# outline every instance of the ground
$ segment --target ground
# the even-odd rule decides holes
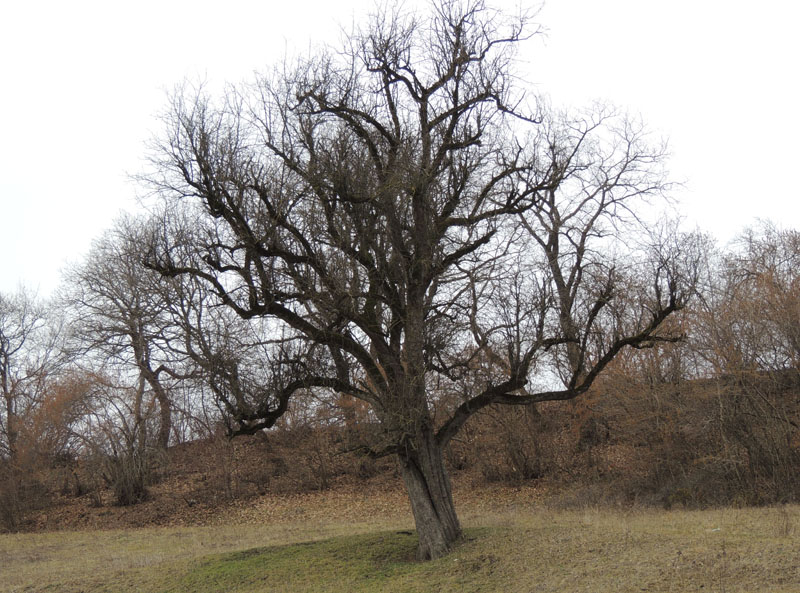
[[[262,520],[239,525],[222,522],[214,526],[9,534],[0,536],[1,591],[11,593],[57,591],[64,593],[136,592],[209,593],[221,591],[245,593],[470,592],[498,592],[684,593],[691,591],[723,593],[797,593],[800,589],[799,543],[800,506],[692,511],[636,508],[626,509],[592,508],[561,510],[535,504],[493,512],[498,501],[485,491],[486,500],[461,501],[466,535],[450,555],[433,562],[414,561],[416,541],[410,519],[394,507],[394,494],[368,493],[365,498],[362,517],[345,521],[314,516],[312,497],[304,501],[305,516],[290,518],[262,514]]]
[[[256,441],[242,442],[234,447],[210,448],[197,444],[176,448],[145,502],[124,508],[111,504],[110,491],[58,496],[52,506],[29,515],[25,533],[0,535],[0,592],[119,593],[164,592],[181,593],[348,592],[571,592],[612,593],[640,592],[797,593],[800,589],[800,505],[780,505],[756,508],[666,509],[615,498],[596,483],[564,483],[542,479],[511,483],[491,482],[472,471],[454,471],[454,498],[466,534],[450,555],[427,564],[414,561],[416,541],[407,495],[390,461],[360,477],[354,472],[329,472],[326,489],[294,488],[301,483],[320,485],[308,476],[266,461]]]

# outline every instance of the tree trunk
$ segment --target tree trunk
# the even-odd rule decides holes
[[[14,403],[10,396],[7,396],[6,401],[6,429],[8,444],[8,449],[10,460],[15,461],[17,450],[17,440],[18,436],[17,421]]]
[[[166,450],[168,446],[172,428],[172,417],[169,396],[160,381],[159,376],[148,367],[142,368],[142,374],[151,388],[158,403],[159,407],[160,419],[157,440],[158,448]]]
[[[3,355],[0,368],[0,392],[4,400],[6,415],[6,431],[8,450],[12,462],[15,458],[18,433],[16,418],[16,395],[10,385],[11,381],[9,380],[8,369],[10,365],[8,357]]]
[[[417,556],[419,560],[436,559],[448,553],[454,542],[462,535],[452,498],[450,481],[444,466],[441,449],[437,443],[432,431],[426,431],[412,442],[399,454],[403,477],[409,496],[419,541]]]
[[[166,450],[168,446],[172,428],[172,420],[170,402],[162,387],[156,391],[156,396],[159,404],[160,418],[158,437],[158,444],[159,448]]]

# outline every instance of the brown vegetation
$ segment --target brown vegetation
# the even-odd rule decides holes
[[[721,505],[745,505],[800,501],[800,481],[793,470],[800,460],[800,441],[796,432],[788,434],[785,421],[762,412],[780,406],[791,425],[800,421],[800,373],[790,372],[653,385],[638,384],[615,368],[584,400],[564,405],[549,403],[542,408],[487,408],[449,447],[446,457],[454,481],[454,498],[477,507],[487,503],[498,509],[543,502],[568,507],[591,505],[647,505],[694,508]],[[359,519],[367,500],[384,500],[387,513],[405,515],[410,511],[397,478],[400,470],[391,458],[374,459],[361,454],[359,433],[370,429],[368,415],[350,415],[347,425],[335,415],[316,414],[313,418],[295,410],[293,421],[273,430],[231,440],[221,434],[171,447],[153,466],[146,498],[133,507],[120,505],[113,484],[93,459],[53,459],[36,472],[17,473],[3,481],[2,502],[6,530],[42,530],[212,524],[221,521],[279,521],[317,516],[321,521]]]

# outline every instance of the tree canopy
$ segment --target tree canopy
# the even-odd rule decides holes
[[[202,357],[235,432],[250,433],[273,426],[296,394],[312,391],[346,394],[368,403],[380,428],[368,452],[398,455],[420,538],[420,558],[442,556],[460,533],[441,450],[476,411],[492,404],[526,405],[580,396],[623,347],[643,348],[680,335],[665,330],[664,320],[685,305],[697,282],[697,242],[665,229],[644,229],[637,215],[641,202],[665,199],[664,144],[652,140],[641,123],[604,106],[573,114],[558,112],[520,83],[517,46],[535,32],[527,15],[509,16],[479,1],[442,0],[421,16],[386,7],[334,48],[279,65],[249,84],[232,87],[219,99],[187,86],[174,95],[145,180],[161,197],[160,224],[150,233],[147,266],[202,290],[214,304],[207,315],[186,317],[199,327],[219,306],[260,327],[265,364],[258,374],[240,372],[247,364],[226,342],[208,343]],[[435,418],[437,400],[443,392],[457,394],[457,402]]]

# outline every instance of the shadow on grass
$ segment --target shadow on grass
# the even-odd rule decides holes
[[[438,561],[421,563],[415,560],[417,537],[413,532],[402,531],[339,537],[321,541],[251,549],[234,553],[208,557],[199,563],[173,587],[166,590],[174,593],[193,592],[200,593],[214,591],[255,592],[287,591],[356,592],[400,590],[405,591],[430,591],[430,577],[447,569],[447,558]],[[469,530],[467,541],[479,535],[480,530]]]

